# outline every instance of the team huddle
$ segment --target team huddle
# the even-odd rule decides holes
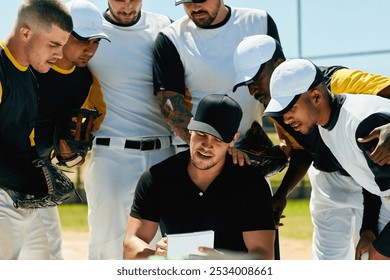
[[[386,260],[390,257],[390,78],[339,65],[321,66],[305,59],[286,59],[276,24],[265,10],[230,7],[221,0],[175,0],[175,5],[183,5],[186,16],[174,21],[167,16],[142,10],[142,0],[128,1],[108,0],[108,8],[102,12],[88,0],[24,0],[19,9],[14,27],[7,39],[0,41],[0,241],[0,259],[63,259],[60,219],[57,206],[66,201],[75,190],[72,182],[59,167],[72,168],[83,164],[88,152],[90,156],[83,178],[88,207],[89,242],[88,259],[148,259],[155,255],[168,259],[169,235],[213,231],[213,247],[199,245],[197,254],[203,259],[279,259],[277,232],[290,194],[307,173],[311,182],[310,212],[313,224],[312,255],[317,260],[358,260],[364,258]],[[263,118],[271,119],[279,137],[279,143],[273,143],[261,127]],[[272,193],[268,177],[283,171],[287,171],[276,191]]]

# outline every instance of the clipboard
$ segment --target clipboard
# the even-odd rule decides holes
[[[203,253],[198,251],[198,247],[202,246],[205,247],[214,248],[214,230],[210,230],[206,231],[194,232],[189,233],[177,234],[168,234],[166,235],[168,239],[167,244],[167,258],[179,258],[188,259],[190,255],[206,255]]]

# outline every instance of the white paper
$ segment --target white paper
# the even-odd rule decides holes
[[[190,255],[205,255],[198,251],[198,247],[203,246],[203,247],[214,248],[214,231],[210,230],[208,231],[194,232],[190,233],[176,234],[167,234],[168,239],[167,244],[167,258],[181,258],[188,259]]]

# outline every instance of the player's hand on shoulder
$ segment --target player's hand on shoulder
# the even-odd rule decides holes
[[[244,152],[234,147],[229,147],[228,152],[232,157],[232,159],[234,164],[239,164],[240,166],[244,166],[245,164],[250,165],[251,165],[251,162],[249,156]]]
[[[372,130],[370,134],[362,138],[358,138],[358,141],[362,143],[366,143],[371,141],[377,138],[378,142],[377,146],[371,151],[367,151],[367,155],[377,164],[381,166],[386,164],[390,164],[390,124],[386,124],[376,128]]]

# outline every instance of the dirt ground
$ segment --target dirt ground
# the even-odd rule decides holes
[[[63,233],[63,255],[66,260],[86,260],[88,257],[88,233],[84,232],[71,232],[67,231]],[[311,248],[311,242],[307,240],[280,239],[280,254],[282,260],[308,260],[312,259]]]

